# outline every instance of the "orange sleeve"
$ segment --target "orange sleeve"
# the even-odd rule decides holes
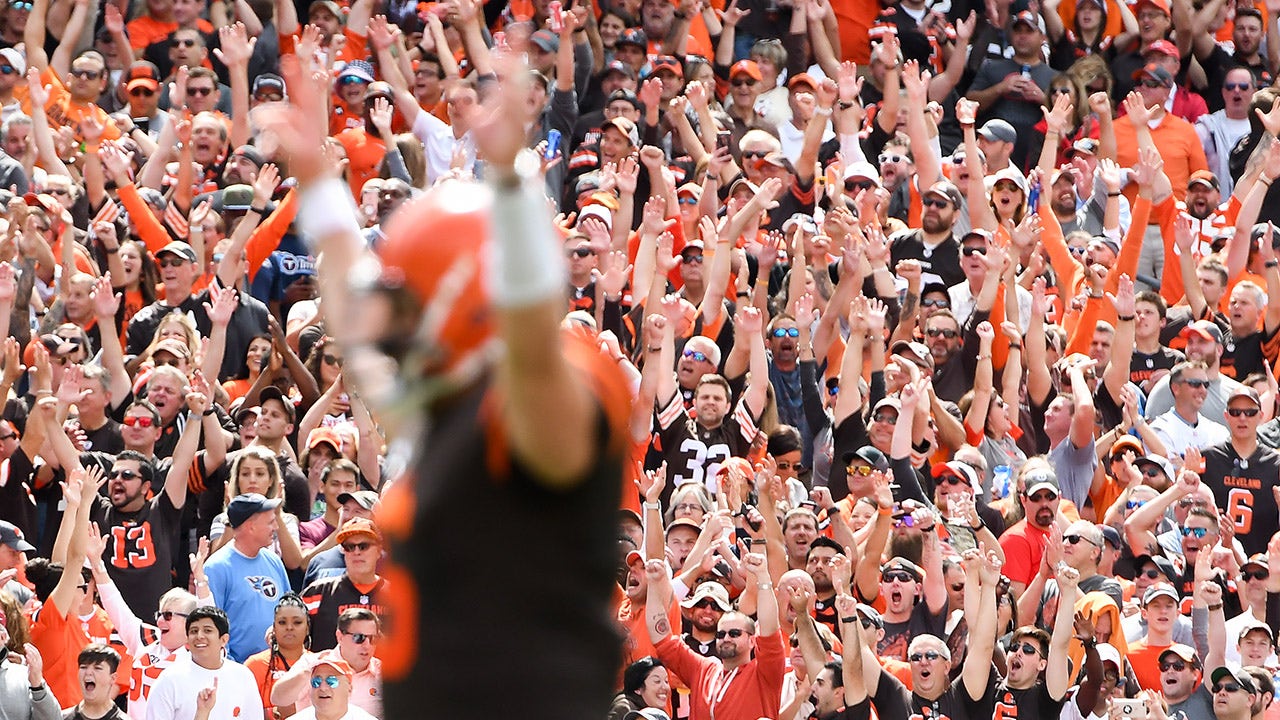
[[[1059,274],[1059,293],[1073,296],[1082,277],[1081,264],[1075,260],[1069,250],[1059,222],[1053,212],[1039,213],[1042,229],[1040,239],[1049,256],[1051,265]],[[1064,269],[1071,268],[1069,272]]]
[[[1115,266],[1107,275],[1104,285],[1104,292],[1116,293],[1118,287],[1120,275],[1127,274],[1132,280],[1135,276],[1144,238],[1152,210],[1151,199],[1139,196],[1133,208],[1130,226],[1121,246],[1121,250]]]
[[[131,182],[118,188],[117,194],[129,215],[134,222],[138,234],[144,241],[149,251],[153,254],[158,252],[171,241],[171,238],[151,209],[141,197],[135,184]]]
[[[1176,216],[1176,203],[1172,195],[1163,202],[1153,207],[1152,212],[1160,228],[1163,241],[1165,262],[1162,269],[1160,294],[1167,304],[1172,305],[1178,303],[1183,297],[1182,273],[1178,257],[1179,252],[1176,247],[1173,227]]]
[[[1086,303],[1083,311],[1079,316],[1075,327],[1071,332],[1064,355],[1076,353],[1088,354],[1096,324],[1102,313],[1103,303],[1103,298],[1090,298]]]
[[[252,233],[246,244],[245,251],[248,264],[248,276],[251,283],[262,264],[278,246],[281,239],[295,218],[297,211],[296,191],[291,189],[274,212],[265,219]]]
[[[1008,359],[1008,342],[999,328],[1006,318],[1004,310],[1005,300],[1005,287],[1001,286],[998,290],[990,314],[989,321],[995,331],[995,338],[992,345],[992,361],[993,371],[1003,368]],[[994,394],[999,395],[1000,391],[996,389]]]

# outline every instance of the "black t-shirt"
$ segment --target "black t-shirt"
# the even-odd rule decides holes
[[[122,452],[125,448],[121,432],[121,425],[109,417],[103,425],[95,429],[91,430],[81,425],[86,437],[84,449],[98,451],[114,455]]]
[[[1148,354],[1133,350],[1131,358],[1129,381],[1139,386],[1153,376],[1157,372],[1170,370],[1179,363],[1185,360],[1184,354],[1180,352],[1161,345],[1154,354]]]
[[[982,697],[975,699],[969,696],[962,676],[953,680],[944,693],[932,702],[910,691],[895,677],[882,668],[877,691],[874,696],[846,709],[845,716],[851,720],[864,720],[870,717],[870,710],[873,705],[878,718],[902,720],[987,720],[993,716],[993,703],[998,675],[992,670]],[[1045,718],[1054,717],[1046,714]]]
[[[146,617],[155,611],[163,594],[173,587],[171,572],[180,527],[182,510],[172,505],[161,478],[152,486],[162,488],[137,512],[125,513],[112,506],[111,501],[101,495],[95,496],[95,505],[91,511],[91,517],[108,537],[103,557],[108,573],[133,613],[140,617]]]
[[[907,649],[912,639],[918,635],[929,634],[940,638],[944,637],[947,614],[945,606],[937,615],[930,613],[927,602],[920,596],[907,621],[901,622],[884,621],[884,637],[877,645],[877,655],[881,657],[891,657],[906,662],[908,653]]]
[[[1266,551],[1269,539],[1280,521],[1280,512],[1271,489],[1280,475],[1280,453],[1261,445],[1247,458],[1240,458],[1231,442],[1227,441],[1202,450],[1206,468],[1200,479],[1213,491],[1218,508],[1235,522],[1236,538],[1241,542],[1247,556]]]
[[[922,229],[913,229],[896,234],[891,240],[891,265],[896,267],[897,263],[905,259],[913,259],[920,262],[922,269],[922,284],[940,281],[949,288],[964,281],[965,277],[960,267],[960,246],[952,235],[931,250],[925,247]]]
[[[1264,363],[1280,354],[1280,334],[1275,333],[1267,334],[1265,330],[1259,330],[1240,338],[1235,338],[1230,335],[1229,323],[1224,330],[1224,350],[1220,362],[1220,370],[1222,374],[1240,381],[1251,374],[1265,372]]]
[[[993,720],[1011,720],[1015,718],[1025,718],[1034,720],[1042,718],[1057,718],[1060,714],[1065,699],[1055,699],[1050,695],[1044,682],[1039,681],[1029,689],[1009,689],[1005,680],[1000,680],[996,686],[992,716]]]
[[[19,446],[10,457],[0,462],[0,519],[9,522],[20,530],[28,541],[34,543],[37,538],[38,520],[36,501],[32,490],[35,470],[32,461]]]

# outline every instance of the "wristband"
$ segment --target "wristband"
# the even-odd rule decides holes
[[[979,518],[979,523],[975,526],[970,526],[969,529],[973,532],[978,532],[986,528],[985,522]]]
[[[763,583],[758,583],[757,588],[761,590],[772,589],[773,586],[771,582],[765,582]]]
[[[1258,181],[1269,187],[1273,184],[1274,178],[1267,178],[1264,176],[1260,176]]]
[[[202,412],[202,417],[208,417],[216,414],[216,411],[213,407],[209,409]]]
[[[110,255],[118,254],[120,248],[116,247],[117,248],[108,248],[103,251],[107,254]]]
[[[360,229],[356,219],[358,215],[348,184],[337,178],[329,178],[308,187],[304,185],[299,202],[297,217],[304,240],[313,253],[318,253],[317,238],[333,234],[344,234],[360,238]]]
[[[656,502],[651,503],[646,501],[642,503],[642,507],[647,510],[660,510],[660,503]]]
[[[1009,346],[1008,346],[1010,350],[1021,350],[1023,345],[1019,344],[1010,343]]]
[[[660,352],[662,348],[659,346],[649,346],[651,347],[646,347],[646,351],[649,352]]]
[[[267,215],[267,209],[264,207],[259,208],[259,207],[250,206],[249,211],[261,215]]]
[[[42,682],[39,686],[29,686],[29,690],[34,693],[47,690],[47,684]]]
[[[833,112],[832,108],[828,107],[824,108],[819,106],[814,108],[814,114],[818,116],[831,116]]]
[[[751,297],[751,293],[747,292],[743,291],[745,292],[738,292],[736,293],[736,297],[741,298],[747,298]]]
[[[1116,320],[1123,322],[1127,322],[1134,321],[1137,315],[1128,315],[1122,316],[1118,315]]]
[[[1264,263],[1264,267],[1269,268],[1274,268],[1280,265],[1280,261],[1272,260],[1273,261],[1268,261]]]
[[[882,507],[877,510],[878,515],[883,516],[888,516],[892,515],[892,508],[888,507]]]
[[[494,304],[501,309],[533,306],[561,295],[568,280],[561,242],[557,242],[544,195],[521,168],[513,176],[519,180],[513,184],[511,176],[503,177],[496,182],[490,182],[494,196],[490,228],[491,263],[489,268],[490,282]],[[459,203],[470,198],[475,189],[457,185]]]
[[[1218,603],[1206,606],[1209,611],[1213,611],[1222,610],[1225,605],[1221,602]]]
[[[850,625],[858,622],[859,618],[856,616],[851,616],[847,617],[843,617],[839,618],[841,623]]]
[[[1120,192],[1108,192],[1106,197],[1118,197],[1122,195],[1122,193]]]

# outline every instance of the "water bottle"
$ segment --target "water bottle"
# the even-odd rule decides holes
[[[993,484],[992,491],[993,499],[1001,499],[1007,497],[1011,494],[1011,473],[1009,465],[999,465],[994,467],[993,472]]]
[[[1024,64],[1020,66],[1020,71],[1023,78],[1028,80],[1032,79],[1031,73],[1031,69],[1029,65]]]

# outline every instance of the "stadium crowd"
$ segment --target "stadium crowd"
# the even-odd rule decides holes
[[[1276,720],[1280,671],[1280,337],[1280,89],[1280,1],[1274,0],[709,0],[296,0],[0,0],[0,645],[0,720],[163,720],[523,717],[625,720],[993,719]]]

